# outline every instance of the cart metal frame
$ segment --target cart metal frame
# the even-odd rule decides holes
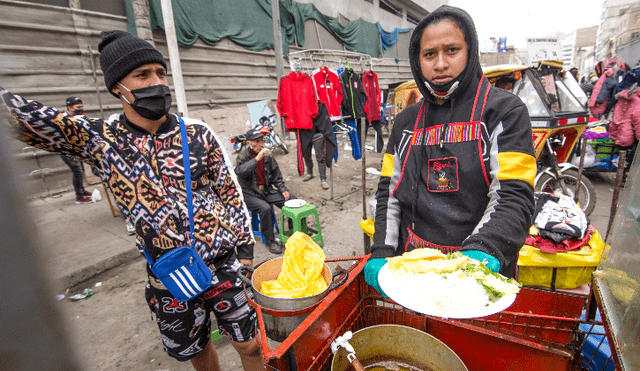
[[[411,311],[380,295],[365,282],[363,272],[368,256],[355,257],[326,259],[326,262],[354,261],[348,269],[348,278],[346,283],[330,293],[324,300],[309,308],[294,312],[275,311],[260,306],[250,299],[250,303],[257,311],[259,329],[258,340],[269,369],[281,371],[316,370],[330,370],[332,357],[330,345],[333,340],[347,331],[355,331],[365,327],[381,324],[396,324],[408,326],[427,332],[442,341],[456,353],[470,370],[581,370],[580,343],[586,334],[579,331],[579,323],[587,323],[581,317],[585,302],[585,296],[525,288],[519,293],[516,301],[508,310],[483,318],[459,320],[438,318]],[[278,316],[294,316],[309,314],[302,324],[274,349],[269,348],[263,320],[263,314]],[[589,322],[596,325],[601,322]]]

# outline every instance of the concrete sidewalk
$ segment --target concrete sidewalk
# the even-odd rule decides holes
[[[42,260],[46,265],[56,290],[68,288],[127,261],[141,256],[135,247],[135,236],[127,234],[125,221],[118,212],[114,218],[101,186],[102,200],[91,204],[76,204],[74,191],[68,192],[49,197],[29,200],[27,207],[35,224],[42,251]],[[87,190],[92,191],[94,187],[88,187]]]

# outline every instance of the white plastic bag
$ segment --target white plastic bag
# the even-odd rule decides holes
[[[583,168],[586,168],[593,167],[596,162],[596,154],[591,144],[586,143],[585,155],[585,159],[583,164]],[[572,159],[571,164],[576,165],[574,166],[579,166],[580,158],[581,157],[577,156]]]
[[[101,194],[99,190],[98,189],[94,189],[91,196],[94,203],[100,201],[101,199]]]

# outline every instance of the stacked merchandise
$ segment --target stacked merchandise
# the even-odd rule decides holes
[[[589,222],[588,218],[576,203],[570,198],[566,196],[558,196],[537,192],[536,197],[536,209],[534,215],[534,223],[518,258],[518,281],[524,285],[533,286],[550,287],[564,289],[573,289],[590,282],[591,278],[591,272],[596,268],[605,245],[599,234]]]
[[[615,142],[611,137],[609,132],[606,126],[602,125],[588,129],[583,133],[583,137],[586,141],[587,146],[586,150],[584,167],[609,170],[616,169],[618,157],[618,150]]]

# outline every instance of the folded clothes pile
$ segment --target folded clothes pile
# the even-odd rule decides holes
[[[527,237],[526,244],[539,248],[542,252],[550,253],[554,253],[574,250],[578,250],[588,242],[591,234],[595,229],[591,226],[588,218],[582,210],[570,197],[562,195],[558,196],[546,193],[538,192],[535,194],[536,202],[536,207],[534,215],[534,225],[538,231],[537,235],[530,235]]]

